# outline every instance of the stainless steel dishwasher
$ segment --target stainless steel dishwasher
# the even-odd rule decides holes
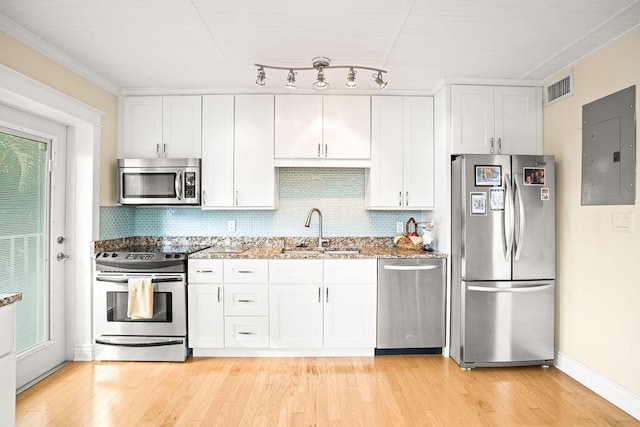
[[[378,305],[376,354],[440,353],[445,344],[445,290],[446,276],[445,259],[378,259]]]

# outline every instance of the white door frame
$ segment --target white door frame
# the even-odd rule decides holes
[[[92,261],[91,242],[98,239],[99,223],[100,144],[100,131],[102,112],[5,66],[0,64],[0,103],[68,126],[67,139],[67,170],[66,187],[67,193],[66,216],[66,225],[68,238],[66,249],[69,256],[65,268],[67,283],[65,290],[66,332],[67,340],[67,356],[69,360],[93,361],[92,294]]]

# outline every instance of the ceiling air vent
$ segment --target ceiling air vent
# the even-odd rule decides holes
[[[569,96],[573,95],[573,77],[571,73],[562,77],[558,80],[549,84],[546,88],[546,104],[548,105],[556,102]]]

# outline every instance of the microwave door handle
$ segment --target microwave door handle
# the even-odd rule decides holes
[[[178,200],[181,200],[182,192],[182,172],[178,171],[175,182],[175,188]]]

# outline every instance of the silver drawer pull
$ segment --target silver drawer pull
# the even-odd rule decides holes
[[[216,272],[212,269],[197,269],[196,272],[199,273],[213,273]]]
[[[238,302],[243,303],[253,303],[256,301],[254,300],[244,299],[241,299],[237,300]]]
[[[251,270],[238,270],[237,273],[240,274],[255,274],[255,272]]]
[[[255,335],[255,333],[253,332],[238,332],[238,335]]]

